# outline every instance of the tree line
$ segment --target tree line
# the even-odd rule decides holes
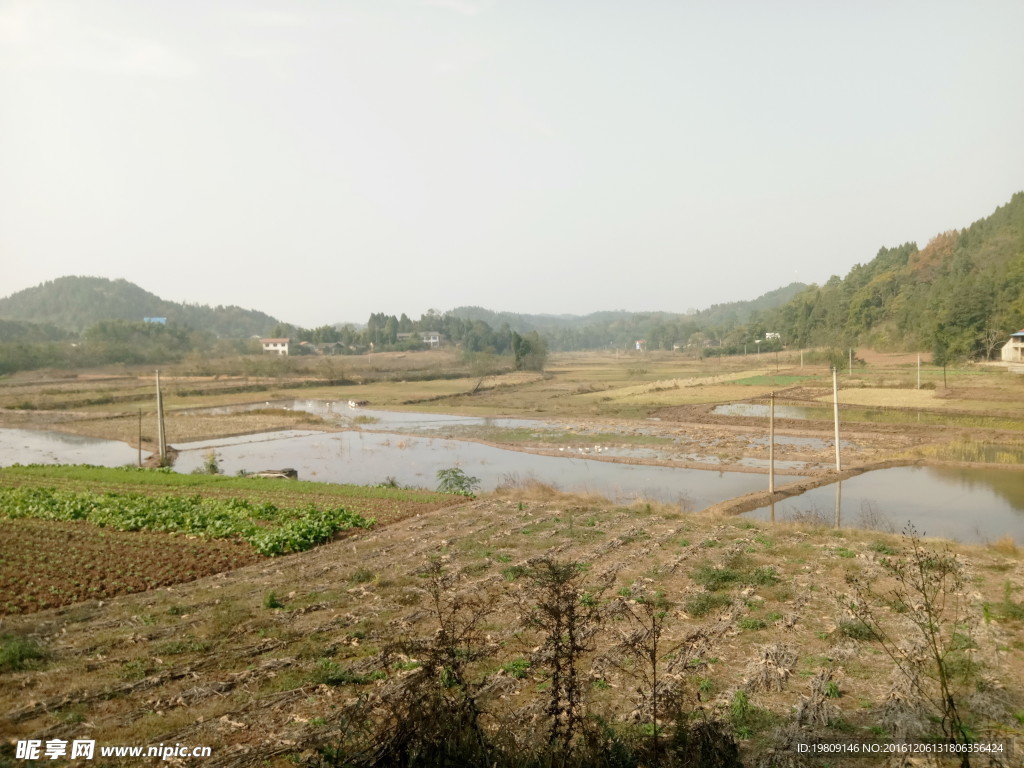
[[[258,337],[238,338],[220,338],[209,332],[171,321],[162,323],[116,319],[97,322],[78,335],[51,326],[0,320],[0,374],[50,367],[70,369],[115,364],[163,364],[180,362],[190,355],[201,355],[208,358],[264,354]],[[482,321],[467,321],[449,314],[430,312],[413,322],[403,313],[400,318],[379,313],[372,314],[365,328],[326,326],[309,329],[278,323],[269,335],[318,344],[335,344],[330,353],[357,354],[379,351],[423,350],[422,331],[440,332],[444,344],[456,347],[469,359],[494,356],[508,358],[516,370],[543,370],[548,353],[546,341],[536,332],[520,334],[505,325],[496,330]]]

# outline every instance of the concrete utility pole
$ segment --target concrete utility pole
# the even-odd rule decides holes
[[[921,356],[919,352],[917,355],[917,389],[921,389]]]
[[[160,465],[165,466],[167,455],[165,429],[163,403],[159,370],[156,370],[157,417],[158,443],[158,451],[160,459]]]
[[[849,357],[848,372],[852,377],[852,366],[853,352],[852,347],[849,351]]]
[[[841,471],[840,444],[839,413],[837,375],[837,368],[833,366],[833,389],[834,411],[834,433],[835,447],[836,469],[837,473]]]
[[[769,490],[770,494],[774,494],[775,490],[774,481],[774,409],[775,391],[770,392],[770,424],[769,447]]]

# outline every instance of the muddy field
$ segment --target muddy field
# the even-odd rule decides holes
[[[214,541],[157,534],[103,530],[83,522],[62,522],[43,520],[8,520],[0,518],[0,593],[4,596],[0,606],[0,615],[22,613],[159,588],[235,569],[262,559],[247,544],[235,541]]]
[[[553,358],[546,375],[519,373],[488,376],[461,375],[453,361],[421,353],[327,362],[345,369],[353,381],[329,386],[316,376],[317,367],[306,363],[289,376],[199,376],[170,370],[164,374],[170,443],[288,429],[336,430],[342,428],[313,414],[280,408],[275,402],[295,398],[368,401],[374,407],[487,416],[519,416],[555,420],[567,436],[602,435],[628,446],[646,437],[666,443],[664,454],[629,461],[740,471],[768,471],[767,418],[715,415],[714,406],[725,403],[765,404],[773,391],[777,402],[817,407],[824,412],[811,419],[776,419],[776,461],[804,463],[804,472],[825,472],[834,466],[833,425],[827,407],[831,402],[831,375],[821,367],[799,366],[797,357],[787,352],[778,370],[752,356],[728,360],[686,361],[667,354],[628,358],[594,355],[569,355]],[[917,389],[915,357],[857,352],[867,362],[840,378],[843,466],[864,466],[895,459],[962,460],[961,444],[988,443],[1024,447],[1024,378],[993,367],[948,372],[948,388],[942,386],[941,371],[926,368]],[[74,375],[56,372],[17,376],[0,383],[0,426],[51,429],[139,444],[140,416],[143,448],[151,452],[156,431],[151,372]],[[556,453],[560,447],[551,440],[531,441],[515,435],[467,433],[457,437],[543,453]],[[209,412],[211,407],[266,402],[263,409],[235,413]],[[377,429],[370,423],[354,428]]]

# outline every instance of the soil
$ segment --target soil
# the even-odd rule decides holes
[[[684,669],[664,672],[663,683],[678,687],[688,709],[727,719],[738,691],[744,691],[755,714],[740,735],[743,760],[749,766],[778,744],[778,731],[811,696],[815,680],[827,673],[838,687],[826,725],[796,725],[800,742],[814,735],[839,741],[875,738],[897,724],[889,710],[899,673],[873,643],[845,632],[844,596],[855,578],[884,587],[881,553],[897,552],[906,542],[884,533],[757,523],[646,507],[625,508],[526,488],[514,496],[490,498],[403,519],[322,547],[170,587],[2,619],[0,631],[34,638],[48,657],[0,676],[0,728],[8,739],[96,739],[98,744],[179,744],[212,746],[204,766],[295,765],[351,735],[351,707],[362,701],[371,711],[401,691],[416,670],[416,656],[394,651],[396,641],[430,643],[438,628],[424,580],[425,565],[437,560],[453,578],[446,595],[486,606],[486,658],[472,669],[489,680],[482,705],[488,723],[523,723],[542,732],[546,673],[538,635],[524,620],[523,605],[534,599],[529,580],[520,575],[538,556],[586,563],[588,588],[609,606],[638,590],[662,590],[670,605],[664,648],[698,631],[703,641]],[[953,546],[971,578],[968,619],[986,685],[971,703],[986,713],[978,722],[979,738],[1020,739],[1011,714],[1024,708],[1018,684],[1024,672],[1018,599],[1024,587],[1024,564],[1019,550]],[[615,722],[626,723],[636,714],[636,680],[623,670],[618,624],[609,621],[595,634],[595,651],[586,655],[587,707]],[[714,567],[740,574],[734,584],[711,589],[701,577]],[[895,631],[906,631],[903,617],[886,609],[882,620]],[[772,669],[774,685],[764,686],[765,658],[786,660]],[[710,595],[720,606],[701,616],[696,607]],[[864,760],[838,761],[833,766],[862,766]]]

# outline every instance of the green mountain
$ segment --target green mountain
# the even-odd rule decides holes
[[[147,317],[165,317],[168,321],[227,338],[241,338],[269,333],[279,321],[264,313],[232,306],[213,307],[178,303],[167,301],[123,279],[113,280],[95,277],[65,276],[19,292],[0,300],[0,319],[38,324],[48,324],[77,334],[102,321],[109,320],[139,321]]]
[[[1010,202],[965,229],[938,234],[922,250],[912,241],[893,248],[882,248],[871,262],[854,266],[844,279],[834,275],[825,285],[808,287],[783,306],[760,317],[765,326],[772,326],[790,346],[864,345],[879,349],[932,349],[938,361],[991,357],[1011,333],[1024,327],[1024,192],[1017,192]]]

